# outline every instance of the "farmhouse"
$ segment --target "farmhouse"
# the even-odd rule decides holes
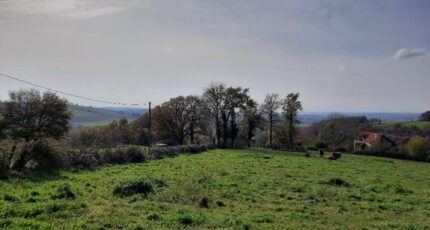
[[[408,138],[391,135],[382,134],[373,132],[362,132],[354,142],[354,152],[379,151],[399,151],[401,146],[407,143]]]

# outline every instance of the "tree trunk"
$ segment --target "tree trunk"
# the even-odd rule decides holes
[[[226,148],[226,146],[229,134],[228,131],[228,120],[226,115],[224,114],[222,115],[223,125],[223,140],[222,147],[225,148]]]
[[[248,124],[249,128],[248,126],[248,148],[252,147],[251,146],[251,142],[253,135],[253,131],[252,133],[253,128],[252,124]]]
[[[294,145],[293,135],[294,131],[293,128],[293,124],[292,117],[289,117],[289,125],[288,129],[289,128],[288,132],[289,136],[289,150],[291,150]]]
[[[237,132],[238,132],[237,128],[236,119],[236,115],[234,111],[232,112],[231,121],[231,147],[234,147],[235,145],[235,141],[237,137]]]
[[[216,129],[217,147],[221,147],[221,126],[220,122],[218,118],[216,118]]]
[[[272,139],[272,135],[273,121],[273,116],[274,115],[270,114],[269,123],[269,136],[270,148],[273,149]]]
[[[195,144],[194,131],[194,127],[192,124],[190,127],[190,138],[191,144]]]

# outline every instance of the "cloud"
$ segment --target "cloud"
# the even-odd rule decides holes
[[[401,48],[403,49],[399,49],[394,55],[393,58],[396,59],[403,59],[415,57],[428,55],[429,53],[427,50],[423,49],[413,49]]]
[[[87,0],[42,0],[38,1],[24,0],[5,0],[0,3],[0,11],[2,11],[30,15],[57,16],[77,18],[91,18],[118,13],[123,10],[130,1],[120,1],[122,2]]]

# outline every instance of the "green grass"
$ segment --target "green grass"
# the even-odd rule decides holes
[[[188,155],[136,164],[118,165],[100,168],[94,171],[62,172],[57,174],[15,175],[10,181],[0,181],[0,228],[15,229],[163,229],[304,229],[430,229],[430,164],[426,163],[356,155],[345,155],[338,161],[330,161],[320,158],[315,154],[310,158],[305,158],[302,154],[263,150],[214,150],[202,154]]]
[[[421,129],[428,127],[430,127],[430,121],[412,121],[398,122],[392,121],[390,122],[384,122],[380,124],[379,124],[376,126],[383,127],[391,127],[397,124],[400,124],[401,126],[408,127],[412,127],[414,126]]]

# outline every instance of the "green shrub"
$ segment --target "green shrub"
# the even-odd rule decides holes
[[[124,182],[116,185],[112,193],[116,196],[122,197],[131,196],[137,194],[141,195],[145,197],[150,193],[153,192],[153,188],[151,184],[146,182],[142,180],[138,180],[134,181],[130,181]]]
[[[158,214],[154,213],[152,214],[151,214],[146,218],[149,220],[153,221],[157,221],[161,220],[161,218]]]
[[[136,146],[127,146],[125,149],[125,151],[127,159],[128,162],[133,163],[143,162],[145,159],[143,151],[138,147]]]
[[[108,164],[122,164],[127,162],[126,157],[126,155],[124,149],[118,148],[111,150],[109,149],[104,152],[103,157],[103,161]]]
[[[5,193],[3,200],[9,202],[16,202],[20,200],[18,197],[12,195],[6,194]]]
[[[58,186],[56,193],[53,197],[53,198],[58,199],[73,199],[75,198],[75,194],[73,193],[71,188],[70,185],[66,184],[65,184]]]

